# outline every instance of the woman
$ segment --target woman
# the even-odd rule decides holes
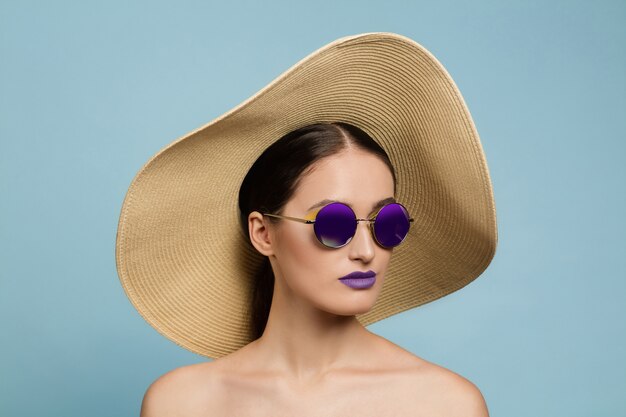
[[[424,360],[365,329],[365,325],[448,294],[474,280],[491,261],[496,243],[495,214],[486,164],[471,119],[453,83],[441,65],[419,45],[399,35],[377,33],[340,39],[315,52],[233,111],[173,143],[148,162],[133,181],[123,207],[118,232],[118,271],[131,302],[155,328],[182,346],[217,360],[179,368],[160,377],[147,391],[141,410],[144,417],[167,415],[395,415],[442,415],[487,416],[487,408],[478,388],[461,376]],[[239,217],[233,215],[233,199],[238,203]]]

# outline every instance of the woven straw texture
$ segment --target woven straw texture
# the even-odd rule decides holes
[[[484,271],[494,257],[497,240],[496,216],[491,183],[485,157],[472,118],[452,78],[432,54],[411,39],[393,33],[370,33],[340,38],[307,56],[249,99],[213,121],[171,143],[150,159],[134,177],[123,204],[117,232],[116,255],[118,273],[126,294],[144,319],[162,334],[188,350],[215,359],[239,349],[251,341],[251,329],[248,317],[252,294],[252,277],[262,259],[239,229],[237,200],[239,187],[249,168],[265,148],[288,132],[312,123],[340,121],[351,123],[366,131],[386,150],[397,171],[397,197],[416,219],[405,243],[395,248],[381,294],[372,310],[356,317],[364,326],[444,296],[467,285]]]

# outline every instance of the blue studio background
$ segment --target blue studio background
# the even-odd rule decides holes
[[[474,282],[452,295],[372,325],[370,329],[417,355],[455,371],[475,383],[483,393],[492,416],[626,416],[626,1],[365,1],[268,2],[150,1],[18,1],[0,0],[0,416],[137,416],[145,389],[159,376],[176,367],[206,360],[179,347],[153,330],[131,306],[117,278],[114,248],[119,211],[128,186],[141,165],[166,144],[233,108],[309,53],[339,37],[363,32],[386,31],[404,34],[425,46],[444,64],[460,88],[476,123],[491,171],[498,213],[499,245],[491,266]]]

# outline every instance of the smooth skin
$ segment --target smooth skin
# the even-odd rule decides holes
[[[258,251],[269,258],[275,275],[274,294],[267,326],[262,337],[231,354],[213,361],[178,368],[158,378],[147,390],[142,404],[141,417],[183,416],[318,417],[341,416],[447,416],[488,417],[486,404],[478,388],[460,375],[422,359],[368,330],[357,321],[355,315],[369,311],[374,305],[383,285],[392,250],[383,248],[376,244],[365,222],[360,222],[355,236],[349,244],[339,249],[327,249],[316,240],[311,225],[282,220],[275,224],[256,211],[248,217],[251,242]],[[297,217],[315,216],[308,208],[324,199],[340,201],[352,206],[358,218],[370,217],[376,202],[393,196],[393,178],[387,166],[375,155],[350,146],[344,151],[319,161],[302,178],[294,194],[284,207],[283,215]],[[376,271],[376,283],[370,289],[352,289],[337,280],[352,271]]]

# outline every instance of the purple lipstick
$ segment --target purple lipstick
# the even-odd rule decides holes
[[[359,289],[364,289],[372,287],[376,281],[376,273],[372,270],[365,272],[356,271],[338,279],[342,282],[342,283],[352,288]]]

